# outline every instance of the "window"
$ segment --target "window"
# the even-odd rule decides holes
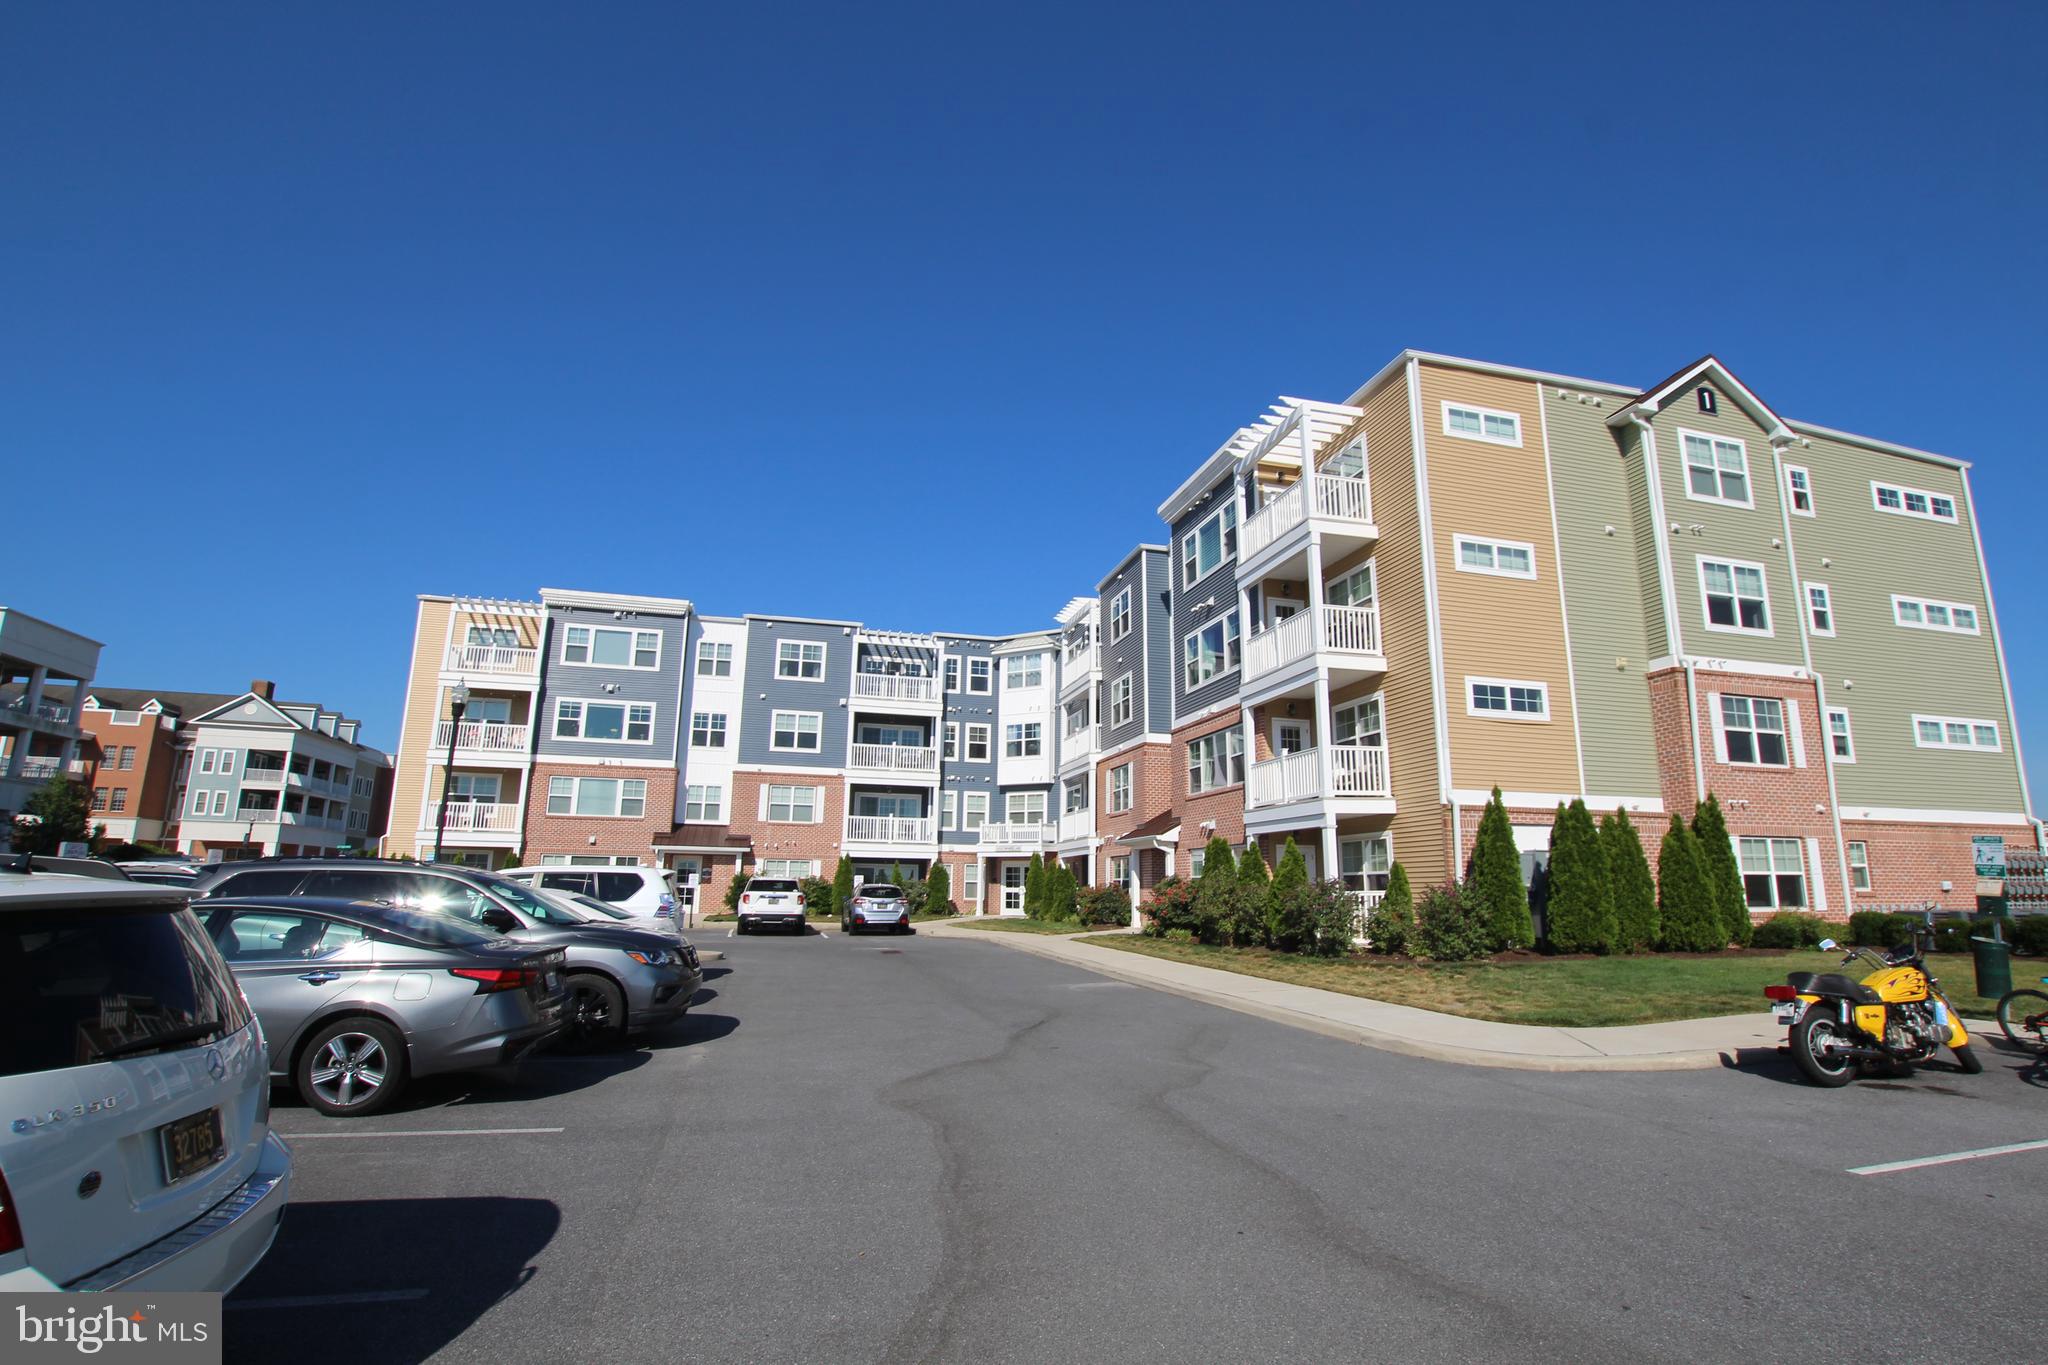
[[[722,795],[722,786],[718,784],[686,785],[684,815],[687,822],[717,823],[723,818]]]
[[[565,630],[561,662],[571,664],[650,670],[659,666],[660,632],[578,626],[568,626]]]
[[[1702,557],[1697,562],[1709,630],[1772,635],[1768,612],[1766,581],[1763,566],[1739,561],[1717,561]]]
[[[965,760],[972,762],[988,762],[991,756],[991,725],[969,723],[966,727],[966,737]]]
[[[815,823],[819,822],[820,788],[807,786],[771,784],[763,788],[763,816],[767,821],[791,823]]]
[[[479,803],[490,804],[499,802],[501,787],[500,776],[495,774],[454,773],[448,783],[448,799],[450,803]]]
[[[1357,892],[1384,893],[1389,882],[1391,861],[1388,837],[1384,834],[1358,839],[1346,840],[1340,843],[1340,877],[1347,890]]]
[[[1029,792],[1012,792],[1007,794],[1006,807],[1007,822],[1013,825],[1044,825],[1046,813],[1046,794],[1041,791]]]
[[[111,812],[119,813],[125,810],[128,793],[127,788],[115,788],[110,791],[108,808]]]
[[[1064,707],[1065,721],[1064,734],[1070,738],[1086,730],[1089,724],[1090,698],[1085,697]]]
[[[1221,674],[1239,668],[1239,615],[1233,610],[1225,617],[1191,633],[1184,640],[1185,689],[1190,692]]]
[[[1005,725],[1005,756],[1009,758],[1036,757],[1042,754],[1042,725],[1038,722],[1025,722]]]
[[[1374,601],[1374,572],[1372,563],[1368,563],[1328,583],[1326,597],[1328,604],[1336,606],[1371,606]]]
[[[1720,503],[1747,508],[1754,505],[1750,490],[1745,445],[1740,441],[1681,430],[1680,436],[1686,470],[1687,496],[1692,499]]]
[[[1892,599],[1896,623],[1903,627],[1955,633],[1980,634],[1977,609],[1972,605],[1894,595]]]
[[[1133,691],[1133,674],[1125,673],[1113,681],[1110,687],[1109,718],[1108,723],[1112,728],[1129,724],[1134,714]]]
[[[108,789],[104,787],[94,787],[90,804],[92,810],[98,811],[107,809]]]
[[[1912,716],[1916,747],[1998,751],[2001,747],[1997,723],[1989,721],[1961,718],[1916,715]]]
[[[1344,450],[1321,465],[1318,472],[1325,476],[1363,479],[1366,474],[1366,455],[1364,446],[1361,440],[1348,446]]]
[[[1189,875],[1191,879],[1199,879],[1203,874],[1206,864],[1206,846],[1193,849],[1189,854],[1188,863]]]
[[[1043,681],[1043,653],[1030,653],[1026,654],[1006,656],[1004,661],[1005,671],[1004,689],[1033,688],[1041,686]]]
[[[1868,860],[1867,845],[1864,841],[1848,841],[1846,846],[1852,891],[1867,892],[1871,890],[1871,880]]]
[[[560,699],[557,703],[554,737],[603,742],[645,743],[651,741],[655,709],[652,703],[612,703],[582,700]]]
[[[778,711],[772,713],[771,748],[775,750],[819,753],[821,746],[822,713]]]
[[[644,815],[647,783],[644,779],[618,779],[587,777],[554,776],[549,779],[547,810],[549,815],[630,818],[639,818]]]
[[[721,748],[726,746],[727,726],[727,716],[723,713],[710,713],[698,712],[693,714],[691,738],[694,747]]]
[[[214,772],[217,756],[217,751],[210,748],[200,750],[200,760],[199,771],[203,774],[210,774]]]
[[[1785,472],[1789,505],[1793,514],[1810,517],[1816,516],[1810,474],[1805,467],[1786,465]]]
[[[1752,909],[1803,909],[1807,903],[1801,846],[1796,838],[1745,838],[1738,839],[1740,863],[1744,881],[1747,905]]]
[[[797,880],[817,875],[820,869],[819,860],[799,859],[762,859],[755,873],[754,877]]]
[[[978,862],[969,861],[960,867],[961,898],[965,906],[971,907],[974,913],[979,913],[982,896],[981,885],[981,868]]]
[[[1809,624],[1812,634],[1833,637],[1835,632],[1830,589],[1826,584],[1808,582],[1805,586]]]
[[[822,643],[790,640],[778,641],[776,675],[780,679],[822,680],[824,671],[825,647]]]
[[[1243,732],[1239,726],[1234,726],[1197,739],[1188,744],[1188,792],[1191,796],[1229,786],[1240,785],[1244,781]]]
[[[1113,855],[1110,860],[1110,879],[1113,884],[1126,886],[1130,883],[1132,861],[1130,855]]]
[[[222,749],[219,755],[219,773],[225,775],[233,772],[237,757],[237,751],[229,749]],[[294,771],[304,772],[304,768],[295,766]]]
[[[1529,681],[1517,681],[1467,677],[1468,715],[1536,721],[1548,721],[1547,684]]]
[[[1133,768],[1130,763],[1111,769],[1109,776],[1108,804],[1111,813],[1125,813],[1133,808]]]
[[[946,722],[943,729],[942,758],[949,762],[957,760],[959,751],[960,724],[956,722]]]
[[[1109,636],[1111,644],[1120,641],[1129,635],[1132,627],[1132,588],[1127,586],[1121,590],[1112,598],[1109,614]]]
[[[992,689],[992,661],[985,657],[968,658],[968,684],[967,691],[971,694],[989,694]]]
[[[1945,495],[1873,481],[1871,486],[1874,506],[1882,512],[1954,524],[1958,520],[1955,499]]]
[[[516,629],[508,627],[488,627],[469,625],[466,629],[466,645],[473,647],[515,648],[521,646]]]
[[[1381,701],[1377,695],[1345,705],[1333,708],[1331,737],[1334,744],[1379,747],[1385,743],[1381,722]]]
[[[1444,434],[1464,438],[1518,447],[1522,444],[1518,415],[1445,400],[1442,406]]]
[[[1236,505],[1233,498],[1186,534],[1182,542],[1182,587],[1189,588],[1235,554],[1237,519]]]
[[[1725,761],[1731,764],[1761,766],[1790,766],[1784,702],[1777,698],[1725,695],[1720,698],[1721,723],[1723,732]]]
[[[1825,712],[1829,734],[1829,750],[1832,760],[1843,763],[1854,763],[1855,758],[1849,710],[1842,707],[1827,707]]]
[[[228,793],[225,789],[213,791],[212,796],[212,814],[215,818],[227,815],[228,799]]]
[[[1063,785],[1063,810],[1065,814],[1075,814],[1087,811],[1090,806],[1090,789],[1093,779],[1086,775],[1067,779]]]
[[[733,664],[733,644],[703,641],[698,644],[696,672],[699,677],[731,677]]]
[[[942,791],[940,795],[939,818],[939,829],[950,830],[957,826],[957,814],[959,793],[952,791]]]
[[[1525,543],[1489,540],[1460,535],[1455,537],[1457,555],[1456,566],[1458,571],[1528,579],[1536,578],[1533,560],[1533,546]]]
[[[962,809],[961,830],[966,831],[977,831],[988,821],[989,794],[985,792],[967,792],[962,794]]]
[[[943,661],[943,690],[948,693],[960,691],[960,657],[948,654]]]

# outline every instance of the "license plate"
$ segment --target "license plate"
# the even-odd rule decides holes
[[[1799,1004],[1788,1002],[1774,1005],[1773,1010],[1774,1019],[1777,1023],[1788,1025],[1795,1022],[1799,1013]]]
[[[173,1184],[220,1161],[226,1154],[219,1108],[214,1108],[163,1125],[158,1130],[165,1166],[167,1183]]]

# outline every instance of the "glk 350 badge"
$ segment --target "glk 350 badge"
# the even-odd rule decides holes
[[[118,1097],[112,1095],[64,1108],[57,1108],[41,1113],[13,1120],[10,1127],[14,1133],[24,1133],[59,1124],[71,1119],[114,1110],[118,1104]]]

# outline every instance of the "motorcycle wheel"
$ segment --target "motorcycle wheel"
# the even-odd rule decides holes
[[[1791,1041],[1794,1058],[1806,1079],[1819,1086],[1833,1088],[1848,1084],[1857,1075],[1857,1063],[1849,1057],[1830,1054],[1830,1046],[1844,1041],[1841,1023],[1819,1007],[1808,1009],[1793,1029]]]
[[[1952,1049],[1953,1056],[1960,1071],[1965,1074],[1980,1074],[1984,1069],[1982,1061],[1975,1055],[1973,1047],[1967,1044]]]

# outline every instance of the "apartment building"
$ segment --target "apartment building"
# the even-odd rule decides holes
[[[17,610],[0,606],[0,842],[4,842],[29,797],[52,777],[82,778],[89,766],[81,753],[84,734],[80,724],[80,709],[98,666],[101,643]]]
[[[277,700],[271,683],[259,679],[245,692],[190,718],[180,730],[182,748],[172,788],[176,825],[169,835],[179,851],[196,858],[234,860],[264,856],[319,856],[368,847],[381,832],[374,823],[378,789],[377,770],[391,762],[385,754],[358,741],[359,722],[315,703]]]
[[[86,783],[90,790],[91,819],[111,840],[173,846],[176,841],[191,758],[189,720],[235,700],[235,694],[175,692],[95,687],[86,695],[80,710],[81,731],[88,738]]]

